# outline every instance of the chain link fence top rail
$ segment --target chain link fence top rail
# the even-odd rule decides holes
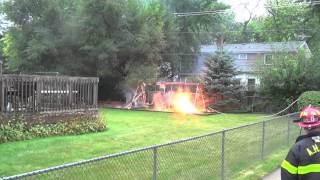
[[[40,179],[48,180],[55,179],[69,180],[76,179],[115,179],[123,180],[134,179],[171,180],[206,179],[210,180],[221,179],[233,179],[238,172],[262,160],[267,156],[291,145],[300,132],[299,128],[292,123],[292,120],[298,117],[298,113],[295,113],[278,117],[260,122],[199,136],[168,143],[120,153],[105,156],[83,161],[63,165],[13,176],[1,178],[4,180],[21,179],[29,179],[27,180]]]

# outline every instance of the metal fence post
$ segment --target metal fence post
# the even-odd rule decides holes
[[[265,144],[265,121],[263,121],[262,126],[262,137],[261,152],[261,158],[263,161],[264,157],[264,150],[265,146],[264,148]]]
[[[157,151],[157,147],[154,147],[153,150],[153,178],[151,179],[156,180],[157,178],[157,154],[158,156]]]
[[[225,151],[224,153],[225,147],[224,148],[225,144],[225,130],[222,131],[221,147],[221,179],[224,180],[224,165],[225,161],[224,163],[225,159],[224,155]]]

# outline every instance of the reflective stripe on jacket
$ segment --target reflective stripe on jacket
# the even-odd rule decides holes
[[[298,137],[294,146],[290,150],[286,158],[281,165],[281,179],[284,180],[320,180],[320,132],[318,133],[310,133],[310,134]]]

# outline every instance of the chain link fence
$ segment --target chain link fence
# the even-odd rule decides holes
[[[233,179],[241,170],[245,169],[262,160],[269,155],[291,145],[299,134],[299,128],[292,123],[292,120],[298,117],[297,113],[287,115],[278,117],[268,120],[243,126],[178,141],[120,153],[64,165],[4,178],[4,180],[19,179],[29,179],[27,180],[40,179],[48,180],[55,179],[69,180],[76,179],[110,179],[123,180],[133,179],[171,180],[206,179],[210,180],[221,179]]]

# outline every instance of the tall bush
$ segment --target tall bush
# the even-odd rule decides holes
[[[306,91],[308,92],[304,92],[299,98],[298,103],[298,107],[301,111],[302,108],[307,106],[310,105],[316,106],[320,107],[320,91]]]
[[[55,122],[46,122],[46,120],[41,120],[41,118],[35,122],[31,123],[27,120],[26,116],[17,116],[12,118],[6,122],[0,122],[0,143],[4,143],[13,141],[17,141],[31,139],[35,138],[52,136],[65,135],[77,135],[94,132],[100,132],[106,130],[106,121],[101,117],[88,118],[88,116],[80,116],[69,119],[65,118],[64,120],[62,115],[59,121]]]
[[[263,64],[259,65],[260,69],[260,93],[263,95],[271,98],[275,106],[282,107],[286,106],[298,98],[302,93],[306,91],[315,90],[319,89],[320,83],[319,85],[320,71],[318,70],[320,63],[317,58],[317,56],[313,56],[312,58],[306,58],[305,53],[302,51],[297,54],[279,54],[275,55],[272,65],[265,65]]]

